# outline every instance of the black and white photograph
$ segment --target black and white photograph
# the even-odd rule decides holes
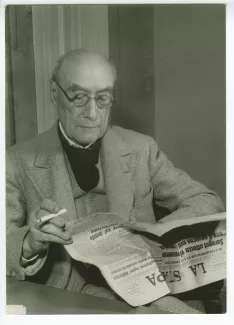
[[[6,315],[38,315],[197,314],[223,314],[227,313],[226,202],[226,4],[217,4],[39,4],[5,5],[5,205],[6,263],[4,280],[6,284]]]

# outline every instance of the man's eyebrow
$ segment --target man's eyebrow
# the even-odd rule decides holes
[[[100,90],[97,91],[97,93],[106,92],[104,91],[113,92],[114,89],[111,87],[107,87],[105,88],[104,88]]]
[[[74,83],[75,84],[71,84],[67,87],[67,91],[72,91],[73,92],[79,90],[87,91],[89,90],[79,85]]]
[[[70,84],[67,89],[67,91],[75,92],[76,91],[80,90],[90,93],[90,90],[77,84]],[[97,93],[106,92],[104,91],[113,92],[113,88],[111,87],[108,87],[101,89],[97,91]]]

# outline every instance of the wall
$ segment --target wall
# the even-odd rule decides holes
[[[112,122],[123,127],[135,130],[139,132],[154,136],[155,123],[154,98],[154,41],[153,34],[154,30],[153,15],[153,6],[147,5],[119,5],[117,6],[109,6],[108,12],[109,24],[109,53],[117,68],[116,104],[112,109]]]
[[[217,192],[225,202],[225,168],[226,164],[225,157],[225,5],[181,5],[173,6],[157,5],[154,9],[155,92],[155,135],[162,149],[177,166],[185,170],[195,179],[202,182]]]

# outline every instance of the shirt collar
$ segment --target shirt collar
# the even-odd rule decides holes
[[[69,144],[70,145],[76,148],[83,149],[87,149],[94,143],[89,144],[86,146],[82,146],[76,143],[67,136],[63,127],[62,126],[61,122],[59,120],[59,127],[64,137],[67,141]]]

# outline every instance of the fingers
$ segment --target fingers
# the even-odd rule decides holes
[[[52,219],[49,221],[49,223],[61,228],[64,228],[66,223],[64,219],[61,217],[62,218],[56,217]]]
[[[58,204],[49,199],[44,199],[40,205],[37,209],[30,213],[29,219],[30,239],[30,246],[34,252],[38,252],[44,250],[44,248],[48,246],[48,244],[52,242],[64,245],[72,244],[73,240],[72,241],[71,235],[65,228],[66,224],[66,220],[62,216],[58,216],[43,223],[38,222],[39,219],[45,216],[52,214],[58,213],[60,209]]]
[[[38,219],[48,215],[58,213],[60,209],[57,203],[49,199],[44,199],[40,205],[37,211],[35,211],[34,218],[32,219],[36,220],[31,224],[31,228],[32,235],[35,241],[47,243],[52,242],[58,243],[64,245],[72,243],[71,235],[65,228],[66,223],[63,217],[55,217],[44,223],[38,223],[37,221]]]
[[[64,240],[58,237],[54,236],[50,234],[47,234],[47,242],[52,243],[50,242],[57,243],[63,245],[68,245],[73,243],[73,240],[72,239],[68,240]]]
[[[68,240],[64,240],[58,237],[51,234],[44,234],[44,241],[47,242],[52,242],[64,245],[68,245],[73,243],[72,239]]]
[[[49,199],[44,199],[41,204],[40,206],[41,210],[46,210],[51,213],[58,213],[60,209],[59,208],[58,204]]]
[[[37,210],[36,215],[36,219],[38,219],[48,215],[58,213],[60,209],[59,208],[58,204],[48,199],[44,199],[41,204],[39,209]],[[62,217],[59,216],[49,220],[51,221],[48,221],[56,226],[63,228],[65,227],[65,222],[63,217]],[[40,223],[36,225],[36,228],[41,228],[42,225]]]
[[[50,223],[48,223],[41,227],[40,231],[44,233],[52,235],[61,239],[65,241],[71,240],[71,235],[68,231],[64,231],[60,228]]]
[[[52,219],[51,219],[48,221],[43,222],[41,223],[37,223],[37,229],[41,229],[44,225],[51,224],[57,227],[59,227],[63,229],[65,228],[66,222],[62,217],[56,217]],[[47,214],[44,210],[40,210],[40,212],[38,214],[37,220],[42,217],[48,215],[48,211]]]

